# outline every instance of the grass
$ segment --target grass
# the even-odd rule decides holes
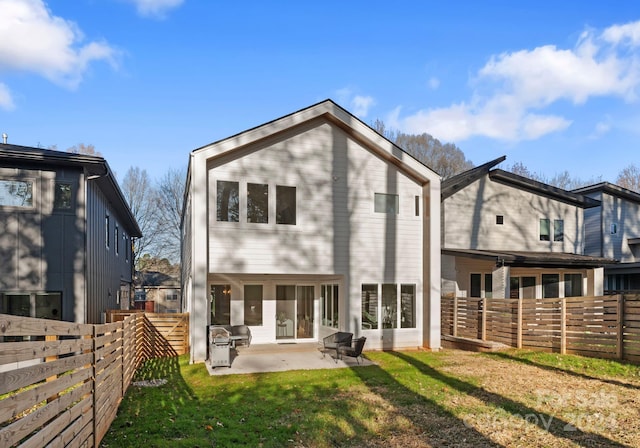
[[[366,355],[378,365],[348,369],[313,370],[210,377],[203,365],[189,365],[185,357],[150,361],[136,373],[136,380],[167,378],[169,383],[159,387],[130,387],[109,432],[102,443],[102,447],[215,447],[238,446],[272,447],[291,446],[329,447],[340,446],[590,446],[630,446],[640,441],[639,424],[625,425],[624,432],[610,426],[596,428],[571,419],[577,408],[583,415],[599,415],[606,411],[624,423],[628,412],[631,420],[638,414],[638,402],[630,409],[593,409],[574,400],[559,408],[558,403],[541,400],[534,382],[523,377],[534,376],[550,388],[555,384],[591,384],[618,397],[625,393],[639,394],[640,370],[638,366],[610,361],[513,350],[505,353],[484,355],[459,352],[371,352]],[[509,380],[511,374],[522,381]]]

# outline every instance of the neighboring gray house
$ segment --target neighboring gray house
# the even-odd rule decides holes
[[[104,158],[0,143],[0,313],[47,318],[83,323],[100,323],[104,321],[104,312],[108,309],[128,308],[133,293],[132,282],[132,238],[141,237],[141,232],[107,163]]]
[[[585,211],[586,240],[585,245],[585,254],[614,259],[619,263],[605,265],[605,292],[640,290],[640,194],[635,192],[607,182],[598,184],[574,190],[574,193],[578,193],[600,201],[602,205],[598,208],[590,209]]]
[[[440,347],[440,177],[335,103],[328,100],[191,152],[189,163],[183,217],[182,280],[183,310],[190,313],[191,362],[205,361],[208,324],[249,324],[253,343],[289,343],[318,341],[338,329],[367,337],[367,348]]]
[[[181,302],[180,279],[176,276],[162,272],[152,271],[144,271],[142,272],[137,272],[135,278],[135,300],[134,305],[136,309],[143,309],[157,313],[180,313],[182,307]]]
[[[496,298],[529,298],[603,295],[603,266],[614,261],[599,255],[584,255],[585,239],[585,212],[599,209],[600,201],[497,169],[491,169],[506,158],[501,157],[442,182],[442,295]]]

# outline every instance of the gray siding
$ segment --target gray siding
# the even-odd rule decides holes
[[[130,255],[128,261],[125,253],[126,249],[122,235],[123,228],[122,217],[117,215],[113,206],[109,203],[100,189],[91,181],[87,181],[87,190],[87,302],[86,323],[102,323],[104,319],[104,312],[108,309],[120,309],[123,305],[119,299],[119,292],[122,284],[131,284],[132,269]],[[114,242],[116,223],[119,228],[119,253],[116,253]],[[106,233],[106,216],[109,216],[109,237],[110,243],[107,248]]]
[[[603,249],[603,233],[604,231],[602,219],[602,209],[607,206],[603,203],[602,204],[603,198],[601,193],[593,193],[585,196],[601,201],[601,206],[584,210],[585,228],[585,243],[584,254],[592,256],[606,256]]]
[[[63,305],[60,316],[63,320],[80,322],[84,321],[84,292],[85,288],[83,263],[84,253],[84,221],[82,217],[83,203],[82,172],[78,169],[39,170],[32,169],[0,168],[0,179],[28,180],[33,182],[33,208],[0,207],[0,292],[22,292],[26,293],[49,292],[61,292]],[[72,208],[68,210],[54,210],[53,205],[55,182],[71,183],[73,193]]]
[[[581,253],[584,241],[583,210],[578,207],[490,180],[487,176],[444,200],[443,209],[444,220],[442,230],[444,234],[443,248],[498,250]],[[564,242],[547,241],[539,241],[540,221],[543,217],[551,220],[560,219],[564,220]],[[496,215],[503,215],[504,225],[496,225]]]

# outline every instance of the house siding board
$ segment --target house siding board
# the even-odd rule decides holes
[[[30,209],[0,207],[0,289],[9,292],[62,292],[63,304],[61,315],[62,320],[75,321],[82,320],[84,315],[77,315],[84,298],[82,292],[83,270],[78,268],[78,259],[84,251],[82,222],[77,217],[82,215],[83,207],[81,181],[81,170],[65,168],[57,169],[37,169],[26,165],[19,168],[0,168],[0,179],[27,179],[34,182],[34,207]],[[71,209],[63,211],[53,209],[54,189],[57,180],[72,184],[74,195]]]
[[[114,225],[119,224],[119,229],[123,228],[119,217],[115,212],[114,208],[107,200],[103,192],[97,187],[96,183],[89,181],[87,189],[87,308],[86,323],[104,323],[104,314],[107,309],[118,309],[122,307],[117,298],[122,282],[131,284],[131,255],[127,263],[121,236],[118,243],[121,247],[117,256],[114,245]],[[110,216],[110,246],[106,247],[105,216]]]
[[[340,129],[327,122],[301,133],[291,132],[272,145],[221,166],[210,167],[208,172],[209,202],[209,272],[290,274],[339,273],[339,267],[355,265],[366,275],[379,275],[392,264],[397,264],[393,272],[413,272],[416,278],[421,277],[421,252],[415,249],[415,242],[422,239],[422,223],[420,217],[415,217],[415,196],[422,196],[422,187],[393,166],[382,160],[351,139]],[[216,185],[218,180],[231,180],[240,182],[240,223],[216,222]],[[266,224],[246,223],[246,186],[247,182],[269,184],[270,223]],[[297,190],[297,222],[294,226],[274,224],[273,220],[275,205],[275,185],[295,186]],[[391,219],[385,214],[373,213],[373,198],[375,192],[399,194],[400,212]],[[332,155],[344,152],[347,166],[335,166]],[[389,244],[393,244],[393,250],[385,250]],[[343,208],[334,204],[346,204]]]
[[[584,238],[583,223],[583,212],[581,208],[500,183],[490,181],[487,176],[471,184],[443,201],[444,229],[444,247],[452,249],[472,249],[526,251],[541,251],[581,253]],[[539,241],[539,222],[540,218],[564,219],[564,242]],[[504,225],[496,225],[496,215],[504,215]]]
[[[622,263],[630,263],[639,261],[628,242],[628,239],[636,238],[640,237],[640,204],[625,199],[605,192],[602,196],[602,230],[603,246],[605,249],[605,256],[618,260]],[[617,224],[617,233],[611,235],[610,226],[613,222]]]

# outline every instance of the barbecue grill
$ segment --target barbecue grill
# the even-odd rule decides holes
[[[213,326],[209,330],[209,338],[210,344],[209,349],[210,363],[212,367],[224,366],[231,367],[230,352],[231,343],[230,332],[225,329],[226,328]]]

